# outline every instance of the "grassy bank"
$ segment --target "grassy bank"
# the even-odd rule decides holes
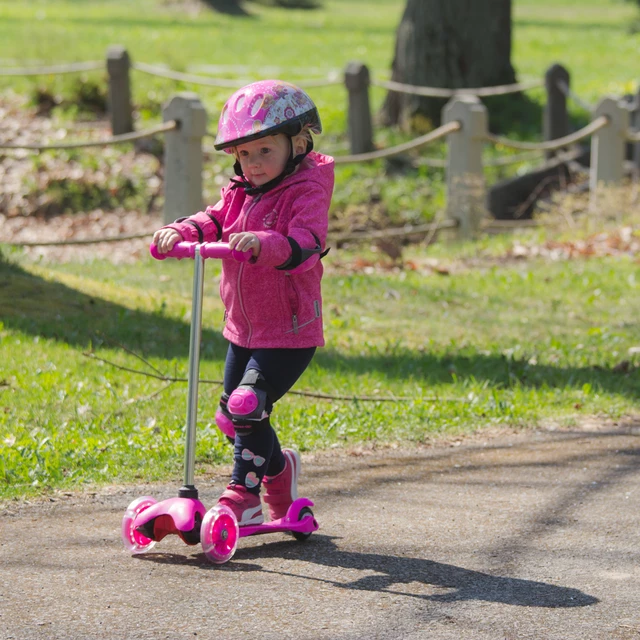
[[[438,434],[467,432],[493,425],[531,426],[545,421],[568,425],[586,415],[617,417],[639,410],[640,283],[637,264],[625,257],[571,261],[485,262],[483,267],[448,273],[422,266],[400,272],[352,267],[363,259],[344,252],[329,257],[325,289],[325,320],[328,342],[295,389],[354,398],[350,402],[290,394],[279,403],[274,419],[283,441],[305,450],[341,444],[374,441],[423,442]],[[186,384],[157,378],[186,378],[189,324],[191,264],[143,261],[134,267],[99,264],[44,265],[13,258],[0,263],[0,362],[0,496],[4,498],[89,483],[180,477]],[[221,379],[225,346],[220,334],[222,310],[216,295],[215,265],[208,266],[201,378],[211,382]],[[197,473],[230,458],[230,450],[212,422],[220,386],[208,381],[201,388]],[[374,397],[399,398],[394,401],[371,401]]]

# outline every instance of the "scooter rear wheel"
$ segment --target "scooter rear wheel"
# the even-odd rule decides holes
[[[230,560],[236,550],[239,538],[239,527],[235,515],[229,507],[222,505],[216,505],[205,514],[201,527],[201,544],[206,557],[215,564],[223,564]]]
[[[300,511],[298,517],[298,521],[302,521],[305,517],[309,517],[313,518],[313,514],[312,510],[308,507],[303,507]],[[302,532],[292,531],[291,533],[296,540],[301,541],[305,541],[311,536],[311,532],[306,533]]]
[[[146,552],[155,546],[156,541],[143,535],[135,529],[135,522],[137,515],[158,502],[150,496],[144,496],[131,502],[126,511],[123,517],[121,530],[122,540],[125,547],[128,551],[134,554],[138,554]]]

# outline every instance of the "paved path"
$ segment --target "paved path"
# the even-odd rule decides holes
[[[121,548],[119,529],[124,509],[133,498],[150,493],[161,499],[175,494],[175,486],[113,487],[97,495],[63,496],[50,502],[7,506],[0,510],[0,639],[250,639],[488,639],[619,640],[640,638],[640,422],[563,431],[541,431],[482,436],[406,451],[389,449],[303,455],[302,492],[314,498],[321,529],[303,544],[281,534],[243,539],[233,561],[221,567],[208,564],[199,547],[187,547],[174,537],[163,540],[147,555],[132,557]],[[202,501],[211,506],[224,484],[220,476],[200,485]]]

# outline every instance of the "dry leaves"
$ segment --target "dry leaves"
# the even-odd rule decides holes
[[[584,239],[560,241],[548,240],[541,244],[524,245],[516,242],[508,252],[508,256],[514,258],[523,258],[542,257],[553,260],[557,260],[622,255],[638,256],[640,252],[640,230],[631,226],[624,226],[619,228],[594,234]]]

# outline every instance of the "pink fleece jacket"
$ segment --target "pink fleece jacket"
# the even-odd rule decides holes
[[[204,211],[167,226],[176,230],[186,241],[228,241],[230,234],[249,230],[258,236],[262,248],[256,260],[241,264],[231,260],[223,260],[220,293],[226,310],[223,335],[234,344],[248,348],[305,348],[324,345],[322,313],[321,284],[323,269],[321,261],[307,260],[311,268],[305,270],[305,262],[294,272],[286,269],[306,250],[324,250],[328,224],[328,212],[334,185],[334,159],[312,151],[293,175],[287,177],[276,187],[262,195],[248,197],[242,188],[231,189],[231,184],[222,189],[220,202]]]

